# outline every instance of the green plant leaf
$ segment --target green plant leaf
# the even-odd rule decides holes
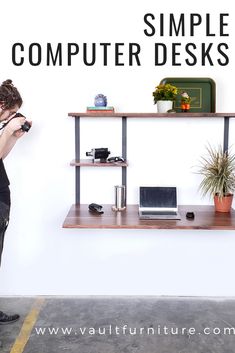
[[[207,152],[208,156],[202,156],[200,161],[200,165],[198,173],[202,175],[203,179],[199,186],[199,187],[204,197],[207,193],[208,195],[213,196],[216,194],[221,198],[226,195],[233,192],[235,189],[235,154],[232,154],[230,150],[224,153],[221,145],[217,149],[213,149],[210,145],[206,147]]]

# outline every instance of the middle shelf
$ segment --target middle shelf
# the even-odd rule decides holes
[[[94,162],[91,160],[85,159],[81,159],[79,160],[73,159],[70,163],[71,166],[76,166],[97,167],[126,167],[128,166],[128,162],[104,162],[106,163],[98,162]]]

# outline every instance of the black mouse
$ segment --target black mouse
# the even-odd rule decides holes
[[[195,216],[194,212],[187,212],[186,214],[186,218],[190,220],[192,220],[196,217]]]

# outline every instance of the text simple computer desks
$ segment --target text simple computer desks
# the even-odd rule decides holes
[[[103,228],[118,229],[122,228],[131,229],[194,229],[217,230],[235,230],[235,211],[233,210],[229,213],[221,213],[215,212],[213,206],[195,205],[187,205],[179,206],[179,210],[181,214],[181,220],[140,220],[138,214],[138,205],[127,205],[126,211],[118,212],[113,212],[110,205],[103,205],[104,210],[104,214],[100,215],[94,215],[90,213],[86,204],[80,204],[80,168],[84,166],[89,167],[98,167],[97,163],[88,162],[80,159],[80,118],[122,118],[122,157],[127,161],[127,118],[153,118],[157,119],[168,118],[191,118],[195,119],[200,118],[205,118],[209,120],[220,118],[224,118],[223,133],[223,145],[224,151],[228,150],[229,142],[229,126],[230,118],[235,118],[235,113],[164,113],[103,113],[69,113],[68,115],[75,118],[75,159],[71,163],[75,168],[75,187],[76,191],[75,204],[71,206],[67,216],[64,221],[63,228]],[[103,163],[102,167],[122,167],[122,177],[121,184],[127,186],[127,169],[128,163],[112,164],[107,164]],[[194,220],[188,220],[185,215],[187,211],[195,212],[195,216]]]

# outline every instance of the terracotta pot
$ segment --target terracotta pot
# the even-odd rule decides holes
[[[182,112],[188,112],[190,109],[190,104],[188,103],[181,103],[181,108]]]
[[[233,199],[233,194],[228,194],[221,199],[216,195],[214,196],[215,210],[218,212],[230,212]]]

